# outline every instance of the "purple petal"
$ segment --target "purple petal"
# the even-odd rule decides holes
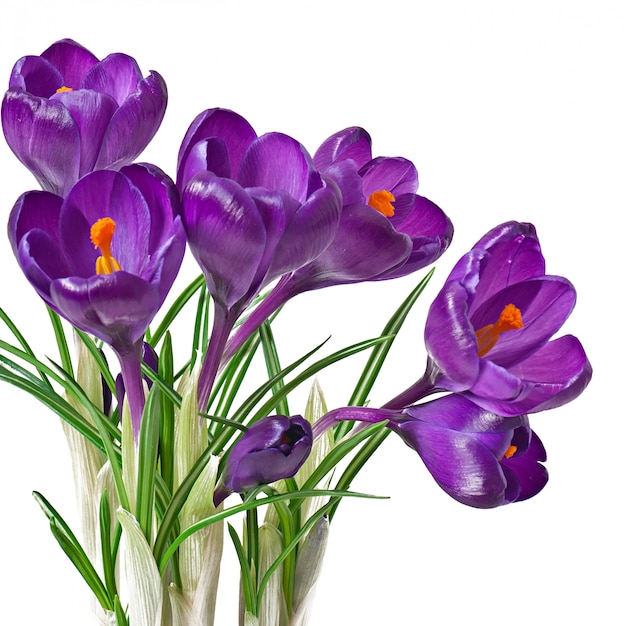
[[[462,391],[468,389],[476,381],[479,371],[479,358],[477,354],[477,345],[474,330],[467,316],[469,294],[460,282],[447,282],[431,305],[425,326],[425,341],[427,350],[431,358],[442,372],[444,388],[453,391]]]
[[[512,417],[506,417],[493,413],[482,408],[460,395],[450,394],[428,402],[410,407],[404,410],[405,421],[415,418],[419,420],[461,432],[470,433],[504,433],[529,422],[524,416]]]
[[[502,333],[495,346],[487,353],[486,358],[504,367],[510,367],[522,361],[544,345],[561,327],[573,309],[576,299],[576,294],[572,285],[565,278],[545,276],[512,285],[491,297],[470,315],[475,331],[489,324],[494,324],[507,304],[513,304],[522,312],[523,328]]]
[[[94,276],[88,279],[73,277],[56,280],[51,285],[50,293],[56,307],[71,323],[103,340],[119,351],[126,349],[140,339],[156,313],[160,304],[157,289],[138,277],[123,271],[118,271],[111,274]]]
[[[293,274],[293,279],[299,284],[299,292],[328,286],[369,280],[404,263],[411,251],[411,242],[407,236],[396,232],[387,219],[377,211],[366,205],[350,205],[343,208],[338,232],[330,246],[313,262]]]
[[[113,115],[117,109],[115,101],[108,95],[86,90],[79,90],[55,94],[51,99],[60,102],[69,112],[76,124],[80,137],[80,160],[79,177],[93,170],[102,144],[103,138]]]
[[[418,175],[415,167],[411,161],[400,157],[377,157],[364,165],[359,172],[362,179],[362,186],[364,195],[367,199],[373,192],[380,190],[386,190],[391,192],[395,198],[403,194],[416,194],[418,187]]]
[[[521,501],[531,498],[542,490],[548,481],[548,473],[545,467],[539,463],[546,460],[546,451],[541,441],[536,434],[532,431],[529,448],[522,454],[516,454],[509,459],[503,458],[501,463],[507,477],[512,472],[518,485],[517,493],[512,501]],[[509,502],[509,494],[506,494],[506,498]]]
[[[472,306],[472,310],[476,309],[486,300],[509,285],[544,275],[545,264],[534,227],[530,224],[513,222],[509,222],[494,229],[487,234],[475,245],[473,249],[482,249],[487,251],[480,270],[480,286]]]
[[[497,457],[493,453],[490,448],[474,436],[417,420],[413,420],[403,424],[396,431],[410,447],[416,450],[437,483],[446,493],[463,504],[479,508],[491,508],[503,504],[507,483]]]
[[[65,256],[59,246],[57,240],[51,237],[49,233],[39,229],[35,229],[28,232],[20,241],[16,256],[19,264],[26,277],[43,299],[56,310],[56,307],[51,298],[50,291],[51,282],[56,279],[67,275],[68,268]]]
[[[66,250],[72,250],[73,265],[71,274],[86,278],[95,274],[95,261],[101,252],[95,250],[90,238],[90,227],[101,218],[110,217],[117,225],[112,241],[111,252],[123,270],[139,276],[149,257],[150,211],[143,196],[127,177],[117,172],[105,170],[98,170],[82,178],[73,188],[66,199],[61,215],[60,234],[62,245]]]
[[[336,162],[350,159],[360,168],[372,158],[371,147],[371,137],[363,128],[357,127],[350,127],[336,133],[325,140],[314,155],[314,164],[321,172]]]
[[[357,166],[353,160],[346,160],[331,165],[323,170],[325,176],[331,178],[338,186],[342,194],[342,201],[344,205],[357,204],[366,204],[367,200],[362,191],[362,180],[358,173]]]
[[[184,167],[178,171],[177,186],[182,191],[190,179],[197,174],[206,171],[211,172],[219,177],[230,178],[231,171],[228,153],[226,145],[222,139],[213,137],[201,141],[188,149],[184,162]]]
[[[9,81],[9,88],[18,88],[29,93],[34,96],[46,98],[52,96],[59,88],[63,87],[63,76],[52,64],[38,56],[28,56],[20,58],[13,68]]]
[[[199,173],[199,170],[194,171],[186,166],[193,146],[206,139],[214,138],[221,139],[225,144],[231,171],[227,175],[237,180],[240,165],[243,156],[248,147],[257,136],[254,130],[243,117],[230,110],[216,108],[204,111],[196,117],[187,131],[181,145],[178,157],[177,182],[181,190],[194,174]],[[182,185],[182,177],[186,181]],[[216,175],[221,175],[215,171]]]
[[[18,158],[34,175],[43,189],[63,196],[79,177],[80,151],[80,137],[77,125],[66,108],[58,101],[49,101],[14,89],[6,92],[2,104],[2,124],[7,143]]]
[[[525,361],[511,368],[511,372],[527,381],[534,382],[530,392],[519,404],[519,409],[525,412],[536,412],[551,409],[566,404],[579,396],[588,384],[592,376],[592,368],[581,344],[577,338],[571,335],[567,335],[551,341]]]
[[[40,55],[58,69],[64,80],[64,86],[74,89],[80,88],[82,80],[91,67],[92,67],[100,61],[89,51],[71,39],[64,39],[54,43]]]
[[[238,182],[244,187],[263,187],[271,191],[285,191],[302,204],[306,199],[308,192],[308,184],[312,166],[311,159],[301,144],[289,136],[279,133],[268,133],[259,138],[250,145],[243,158],[238,177]]]
[[[297,269],[312,261],[325,251],[334,239],[338,230],[342,206],[340,193],[337,187],[329,181],[326,186],[313,193],[298,209],[291,218],[276,248],[266,280],[268,281],[275,277]]]
[[[381,278],[388,279],[406,275],[423,268],[437,260],[446,250],[451,243],[454,231],[451,221],[439,207],[424,197],[415,195],[405,218],[398,223],[394,219],[390,219],[396,230],[406,234],[411,238],[413,245],[411,254],[403,265],[390,273],[384,274]]]
[[[265,228],[260,215],[251,197],[236,183],[228,179],[220,179],[209,173],[199,174],[186,185],[183,197],[183,221],[190,248],[205,274],[208,288],[212,296],[222,305],[229,308],[246,294],[252,283],[263,256],[266,240]]]
[[[158,73],[152,71],[149,76],[139,82],[134,92],[129,94],[113,115],[103,140],[99,156],[95,168],[108,168],[117,169],[132,162],[145,148],[157,131],[163,119],[167,103],[167,89],[164,81]]]
[[[150,227],[148,248],[151,254],[169,239],[171,227],[174,217],[181,213],[181,201],[176,187],[171,179],[161,170],[156,166],[146,163],[129,165],[121,169],[121,173],[129,179],[139,190],[149,208],[150,218]]]
[[[90,69],[82,81],[81,89],[92,90],[110,95],[119,106],[132,94],[136,91],[138,83],[142,80],[143,76],[134,58],[121,53],[116,53],[108,56]]]
[[[177,216],[167,231],[167,239],[156,249],[150,254],[149,261],[142,270],[141,278],[155,285],[158,291],[161,305],[164,301],[179,271],[184,256],[186,245],[186,239],[180,216]]]
[[[43,191],[30,191],[21,195],[16,202],[9,216],[8,235],[13,251],[16,256],[19,244],[21,240],[27,232],[33,229],[39,229],[44,231],[54,240],[58,240],[59,236],[58,231],[60,210],[63,200],[60,196]]]

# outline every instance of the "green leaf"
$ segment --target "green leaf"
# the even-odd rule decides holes
[[[254,615],[257,611],[256,605],[255,582],[245,551],[238,535],[232,525],[228,523],[228,530],[237,555],[240,567],[240,580],[246,609]]]
[[[31,356],[33,360],[36,360],[34,353],[25,339],[16,326],[1,307],[0,310],[0,318],[5,323],[25,352]],[[42,381],[49,387],[52,387],[44,372],[38,369]]]
[[[203,275],[200,275],[192,281],[177,298],[167,312],[157,330],[151,334],[150,343],[155,348],[174,320],[194,294],[206,283]]]
[[[112,610],[113,604],[103,583],[79,542],[65,521],[43,495],[35,491],[33,495],[49,521],[51,530],[61,547],[90,587],[103,609]]]
[[[258,329],[262,345],[267,372],[270,378],[275,378],[281,371],[281,369],[277,348],[269,321],[265,321]],[[276,413],[283,415],[290,415],[286,395],[276,405]],[[283,377],[278,379],[276,383],[273,387],[273,393],[277,395],[284,387]]]
[[[70,355],[64,330],[63,328],[61,319],[58,314],[48,307],[47,308],[53,328],[63,368],[69,375],[73,377],[73,369]]]
[[[159,569],[163,573],[169,560],[183,541],[192,534],[210,525],[242,512],[262,506],[276,503],[283,500],[300,499],[323,496],[338,497],[355,497],[373,499],[386,499],[386,496],[378,496],[356,492],[332,490],[322,490],[302,490],[273,495],[257,499],[247,500],[240,504],[222,511],[218,511],[188,527],[174,540],[159,560]]]
[[[161,395],[158,386],[153,386],[146,401],[141,422],[139,438],[136,516],[137,520],[147,539],[151,540],[152,524],[154,509],[154,487],[157,464],[161,409],[160,404]]]
[[[433,275],[435,268],[432,268],[402,303],[390,319],[382,331],[381,336],[390,337],[390,339],[374,348],[349,401],[349,406],[363,406],[384,362],[396,336],[413,306],[420,296]]]

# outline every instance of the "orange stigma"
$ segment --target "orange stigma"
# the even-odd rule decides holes
[[[517,446],[511,445],[510,445],[506,451],[503,456],[504,458],[508,459],[513,457],[517,450]]]
[[[508,304],[501,313],[496,323],[487,325],[476,331],[477,342],[478,346],[478,356],[481,357],[491,350],[497,342],[501,333],[504,332],[523,328],[523,323],[520,310],[512,304]]]
[[[56,90],[56,93],[60,93],[69,92],[73,91],[73,89],[64,85]]]
[[[394,207],[391,203],[395,201],[394,195],[388,191],[383,189],[375,191],[369,196],[367,204],[382,214],[387,217],[392,217],[394,214]]]
[[[110,250],[112,239],[116,225],[114,221],[109,217],[105,217],[96,221],[92,226],[90,232],[90,239],[96,249],[99,248],[102,254],[96,261],[96,274],[110,274],[121,269],[120,265],[112,255]]]

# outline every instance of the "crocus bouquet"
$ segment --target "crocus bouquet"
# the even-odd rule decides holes
[[[372,157],[370,135],[362,128],[350,127],[330,135],[312,156],[298,141],[277,131],[258,136],[246,119],[229,109],[206,109],[193,120],[180,144],[175,181],[153,164],[134,162],[158,130],[168,101],[165,81],[154,71],[144,78],[133,57],[114,53],[101,60],[75,41],[62,39],[37,56],[24,56],[15,63],[2,104],[2,128],[11,150],[34,175],[43,190],[25,192],[15,202],[8,221],[8,236],[19,267],[46,305],[59,351],[58,360],[38,359],[26,336],[1,309],[5,337],[0,342],[0,378],[32,395],[62,419],[74,469],[82,528],[76,534],[44,495],[35,493],[54,536],[94,593],[94,612],[100,624],[200,626],[213,623],[225,530],[240,564],[240,624],[268,626],[308,624],[311,599],[320,571],[331,522],[343,498],[371,496],[349,490],[355,475],[392,432],[417,452],[439,486],[457,502],[488,509],[534,497],[547,483],[545,447],[531,428],[528,414],[558,407],[578,397],[593,374],[581,343],[571,334],[553,339],[576,304],[574,287],[563,277],[548,275],[534,226],[511,221],[492,228],[458,261],[430,308],[423,334],[428,356],[422,377],[378,409],[368,405],[369,394],[403,322],[433,273],[420,278],[380,335],[318,359],[315,349],[282,366],[270,324],[286,304],[300,293],[348,283],[388,280],[421,271],[445,253],[454,233],[451,221],[437,205],[419,194],[417,169],[404,157]],[[369,357],[347,406],[328,410],[315,374],[363,350]],[[168,298],[188,246],[202,273]],[[290,414],[288,394],[304,383],[312,389],[303,415]],[[177,322],[195,323],[191,347],[173,346]],[[267,373],[260,385],[250,380],[259,359]]]

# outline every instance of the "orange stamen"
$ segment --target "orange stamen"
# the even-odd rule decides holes
[[[476,331],[477,342],[478,346],[478,356],[481,357],[491,350],[497,342],[501,333],[506,331],[520,329],[524,327],[520,310],[512,304],[508,304],[501,313],[496,323],[487,325]]]
[[[368,205],[387,217],[392,217],[394,214],[394,207],[391,203],[395,201],[394,195],[388,191],[383,189],[372,192],[368,199]]]
[[[513,457],[517,450],[517,446],[511,445],[510,445],[506,451],[503,456],[508,459]]]
[[[73,91],[73,89],[64,85],[56,90],[56,93],[60,93],[69,92]]]
[[[121,269],[120,265],[112,255],[110,249],[116,225],[114,221],[108,217],[97,220],[92,226],[90,232],[90,239],[96,249],[99,248],[103,255],[96,259],[96,274],[110,274]]]

